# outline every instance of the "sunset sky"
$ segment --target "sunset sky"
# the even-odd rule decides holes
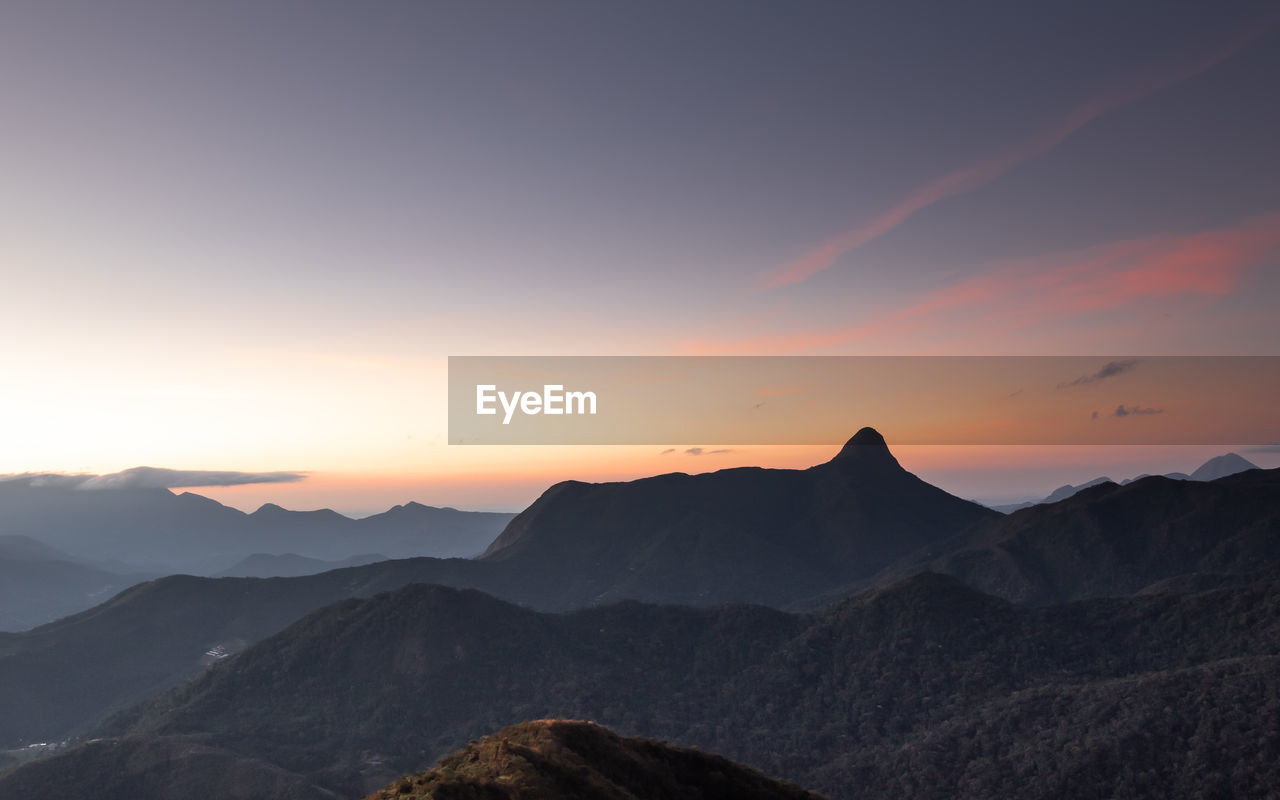
[[[365,513],[404,501],[517,510],[557,479],[612,479],[741,465],[804,466],[831,457],[831,447],[735,447],[695,456],[651,446],[467,447],[446,444],[446,364],[450,355],[1280,355],[1280,16],[1273,2],[886,3],[138,2],[15,0],[0,5],[0,472],[113,472],[135,466],[309,473],[301,482],[196,490],[248,509],[264,501]],[[1189,469],[1226,448],[918,448],[894,448],[906,467],[962,496],[1010,500],[1098,476]],[[1280,466],[1275,447],[1239,451],[1261,466]],[[842,436],[878,420],[850,419]]]

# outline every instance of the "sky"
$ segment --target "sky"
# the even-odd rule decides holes
[[[1280,346],[1280,117],[1280,19],[1274,3],[1082,2],[835,3],[121,2],[9,1],[0,6],[0,110],[0,470],[111,473],[139,466],[184,470],[307,473],[302,481],[209,489],[224,502],[373,511],[407,499],[465,507],[518,509],[560,478],[601,480],[747,464],[803,467],[830,457],[829,447],[739,447],[693,457],[649,447],[465,447],[446,444],[446,368],[449,355],[1277,355]],[[1190,469],[1214,452],[1193,449],[993,450],[914,447],[898,456],[913,471],[967,497],[1030,496],[1099,474]],[[1279,466],[1275,452],[1253,452],[1256,464]]]

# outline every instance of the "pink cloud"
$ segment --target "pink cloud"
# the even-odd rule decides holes
[[[926,295],[904,308],[852,326],[823,330],[767,335],[731,342],[692,341],[681,349],[689,353],[744,354],[777,354],[802,352],[889,335],[921,330],[941,335],[964,327],[1017,328],[1092,314],[1112,312],[1163,299],[1186,298],[1213,300],[1235,292],[1244,274],[1280,248],[1280,214],[1279,210],[1248,219],[1234,227],[1183,235],[1152,236],[991,265],[984,272]]]
[[[1049,127],[1006,151],[943,175],[918,188],[903,200],[870,220],[838,234],[803,256],[764,277],[762,288],[773,289],[800,282],[831,267],[841,256],[888,233],[919,211],[945,199],[981,188],[991,183],[1016,166],[1050,151],[1076,131],[1110,110],[1131,103],[1197,75],[1240,51],[1271,28],[1275,21],[1275,16],[1267,18],[1229,41],[1227,45],[1199,60],[1164,69],[1153,75],[1139,75],[1112,90],[1078,105]]]

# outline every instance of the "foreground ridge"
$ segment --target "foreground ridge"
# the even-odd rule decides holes
[[[744,800],[820,800],[818,795],[713,754],[647,739],[623,737],[589,721],[537,720],[510,726],[442,759],[435,769],[395,781],[391,786],[371,796],[368,800],[443,800],[447,798],[491,798],[495,800],[532,800],[574,798],[581,800],[667,800],[671,798],[740,798]]]

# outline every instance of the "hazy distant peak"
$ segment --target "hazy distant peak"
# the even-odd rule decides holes
[[[258,508],[250,516],[258,518],[283,518],[306,519],[311,521],[322,520],[348,521],[348,518],[336,511],[326,508],[307,511],[299,511],[286,509],[274,503],[267,502]]]
[[[1100,485],[1107,483],[1115,483],[1108,476],[1099,477],[1078,485],[1065,485],[1056,489],[1040,502],[1045,503],[1055,503],[1068,498],[1085,489]]]
[[[439,507],[427,505],[416,501],[409,501],[403,504],[397,504],[384,513],[403,512],[445,511],[454,511],[458,510],[450,506]]]
[[[1209,459],[1191,474],[1190,479],[1200,481],[1209,481],[1252,469],[1259,469],[1256,465],[1236,453],[1232,452]]]
[[[1210,459],[1189,475],[1185,473],[1175,472],[1165,473],[1162,477],[1175,480],[1210,481],[1260,467],[1235,453],[1228,453]],[[1099,477],[1078,485],[1062,485],[1041,500],[1022,503],[992,506],[1003,513],[1008,513],[1032,505],[1056,503],[1071,497],[1083,490],[1107,483],[1115,483],[1111,478]],[[1120,481],[1118,485],[1126,486],[1152,476],[1146,473]]]

